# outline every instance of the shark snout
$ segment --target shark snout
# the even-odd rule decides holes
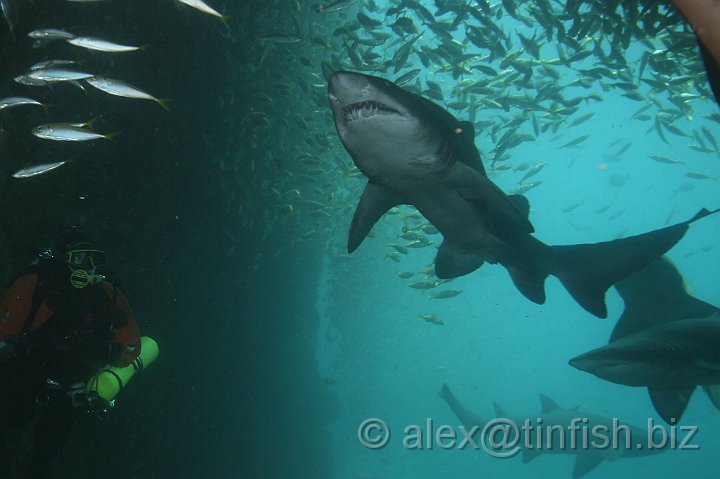
[[[577,369],[582,370],[588,370],[590,365],[589,363],[590,363],[587,359],[580,356],[571,359],[568,361],[571,366]]]
[[[568,363],[573,367],[580,370],[592,373],[599,368],[603,366],[604,362],[598,356],[595,351],[591,351],[575,357],[569,360]]]
[[[332,103],[344,105],[360,101],[367,95],[370,84],[368,77],[362,74],[344,71],[337,71],[331,75],[328,81],[328,97]]]

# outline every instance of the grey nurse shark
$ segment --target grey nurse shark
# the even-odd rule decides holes
[[[688,221],[644,234],[602,243],[560,246],[548,246],[532,236],[534,229],[528,218],[530,208],[527,199],[520,195],[506,195],[488,179],[474,142],[475,132],[472,124],[458,120],[441,107],[382,78],[349,72],[335,72],[329,80],[329,100],[339,138],[359,169],[369,180],[352,219],[348,243],[349,253],[356,249],[380,217],[390,209],[401,204],[411,204],[442,233],[444,239],[435,259],[435,271],[439,278],[452,278],[470,273],[485,263],[499,263],[506,268],[518,290],[531,301],[541,304],[545,301],[544,281],[549,274],[556,276],[581,306],[598,317],[606,317],[605,292],[613,284],[658,258],[680,240],[692,222],[711,213],[704,209]]]
[[[636,387],[647,387],[652,402],[659,415],[668,423],[679,421],[695,389],[699,386],[703,387],[712,403],[720,410],[720,309],[689,294],[683,278],[674,265],[667,258],[660,258],[642,270],[635,273],[615,285],[625,304],[625,308],[612,333],[609,344],[578,356],[570,360],[571,365],[611,382]]]
[[[523,463],[528,463],[542,454],[571,454],[576,456],[572,477],[576,479],[584,476],[594,469],[604,461],[614,461],[619,459],[645,456],[664,451],[664,447],[651,447],[647,430],[621,422],[616,419],[590,413],[581,412],[576,409],[564,409],[547,396],[541,394],[541,412],[521,417],[510,417],[498,404],[494,403],[496,419],[502,419],[504,425],[508,419],[516,424],[520,435],[518,445],[522,454]],[[490,424],[466,408],[451,391],[446,383],[438,394],[447,404],[466,430],[472,433],[475,426],[477,435],[471,435],[477,444],[484,427]],[[536,427],[541,424],[539,443],[536,428],[527,434],[523,428],[526,421]],[[553,431],[552,443],[548,442],[547,431]],[[573,441],[571,434],[574,423],[577,427]],[[655,436],[652,440],[660,443]]]

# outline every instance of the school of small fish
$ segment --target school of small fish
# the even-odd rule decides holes
[[[539,194],[546,188],[545,173],[570,166],[545,155],[553,153],[591,158],[597,168],[613,167],[607,179],[616,184],[632,184],[633,178],[616,174],[622,161],[657,163],[666,168],[689,168],[677,174],[690,185],[676,189],[678,195],[692,190],[692,182],[706,182],[716,176],[686,164],[682,154],[687,149],[704,154],[711,161],[720,154],[716,137],[720,113],[704,113],[713,101],[693,32],[666,2],[634,2],[519,0],[437,0],[343,1],[308,4],[298,1],[269,1],[264,8],[249,7],[241,14],[255,18],[259,33],[238,33],[243,54],[227,52],[230,63],[242,63],[233,73],[234,81],[255,91],[249,105],[232,109],[240,95],[228,89],[223,105],[228,119],[254,141],[239,146],[237,155],[219,159],[221,171],[228,173],[227,210],[238,213],[242,230],[263,221],[268,237],[280,228],[291,244],[334,236],[331,218],[347,218],[359,193],[361,175],[338,145],[327,111],[327,78],[337,70],[351,70],[392,79],[395,83],[442,106],[458,118],[475,124],[476,144],[489,174],[516,183],[505,192]],[[435,250],[441,240],[413,208],[399,207],[391,211],[372,235],[387,245],[385,259],[397,265],[398,279],[430,301],[455,301],[429,267],[415,272],[404,260],[417,249]],[[647,140],[642,135],[630,137],[620,132],[604,141],[595,107],[607,96],[619,97],[627,108],[617,113],[619,121],[645,125],[648,137],[669,147],[637,155]],[[561,207],[571,227],[588,228],[571,222],[571,215],[586,212],[604,222],[617,220],[627,210],[609,199],[591,210],[582,197]],[[536,142],[546,142],[551,146],[533,159],[517,153]],[[259,211],[261,203],[274,205],[271,213]],[[259,197],[241,193],[251,188]],[[391,235],[386,228],[401,229]]]
[[[15,77],[15,82],[32,87],[50,87],[60,82],[72,84],[83,90],[88,85],[106,94],[125,98],[147,100],[155,102],[165,110],[169,110],[168,99],[159,98],[137,87],[123,81],[83,71],[77,66],[83,62],[75,60],[51,59],[34,64],[26,72]],[[109,54],[122,54],[146,49],[147,45],[128,45],[105,39],[80,35],[58,28],[41,28],[28,32],[27,36],[34,40],[34,48],[41,48],[51,42],[62,41],[74,46],[94,52]],[[92,120],[83,123],[69,122],[57,122],[39,125],[31,130],[32,135],[45,140],[65,142],[82,142],[103,139],[111,140],[119,135],[119,131],[104,133],[95,132],[92,128]],[[67,160],[25,166],[13,174],[14,178],[29,178],[53,171],[68,162]],[[27,106],[39,106],[47,110],[47,105],[29,97],[21,96],[11,96],[0,99],[0,115],[2,110]],[[15,0],[0,0],[2,14],[9,28],[11,34],[14,34],[19,15]],[[227,18],[201,0],[175,0],[178,2],[199,11],[220,18],[224,23]],[[78,3],[100,3],[108,0],[66,0]]]
[[[225,207],[242,232],[263,223],[263,239],[282,231],[291,249],[295,244],[331,236],[336,222],[330,219],[348,217],[359,193],[361,175],[339,146],[327,109],[327,79],[336,70],[351,70],[391,78],[404,88],[437,103],[457,117],[475,124],[477,146],[489,173],[513,182],[506,193],[538,195],[548,188],[545,173],[559,164],[550,157],[525,158],[516,152],[542,140],[551,146],[542,153],[600,157],[605,167],[630,158],[672,170],[685,182],[668,193],[682,196],[717,176],[687,161],[686,154],[698,152],[711,159],[720,155],[720,144],[715,136],[720,115],[698,113],[713,100],[693,32],[666,2],[629,2],[537,0],[387,0],[340,0],[315,3],[289,0],[233,4],[235,18],[248,19],[254,28],[239,26],[200,0],[176,0],[221,21],[229,30],[232,45],[224,52],[232,69],[228,89],[219,93],[218,112],[229,126],[248,138],[225,155],[214,155],[210,161],[223,177]],[[411,207],[393,208],[384,224],[401,229],[391,236],[379,231],[376,236],[387,245],[386,258],[398,267],[398,278],[430,301],[451,301],[463,292],[436,278],[431,264],[417,272],[403,263],[416,250],[432,251],[441,241],[435,229]],[[142,99],[168,109],[167,101],[117,78],[110,72],[93,72],[78,63],[57,59],[38,63],[15,79],[24,85],[45,86],[61,82],[120,97]],[[617,133],[603,144],[604,151],[597,151],[599,117],[592,109],[608,95],[621,96],[628,109],[618,112],[618,120],[647,125],[647,133],[669,147],[635,155],[646,139]],[[135,55],[147,45],[126,44],[121,38],[93,38],[75,27],[71,30],[44,28],[28,33],[38,46],[58,41],[105,55]],[[83,141],[112,139],[115,132],[95,132],[78,118],[67,122],[49,121],[30,132],[57,141]],[[20,95],[0,100],[0,114],[11,108],[48,107],[30,97]],[[610,222],[619,217],[626,209],[609,200],[587,212]],[[570,216],[589,208],[582,198],[560,207],[570,225],[580,230],[588,226],[572,224]],[[5,22],[11,25],[16,0],[1,0]],[[618,188],[634,179],[614,172],[608,180]],[[17,172],[22,178],[42,174],[42,169]],[[63,162],[45,161],[48,172]],[[333,261],[353,261],[338,253]]]

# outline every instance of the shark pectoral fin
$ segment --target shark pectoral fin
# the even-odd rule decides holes
[[[592,451],[584,451],[576,455],[577,456],[572,474],[573,479],[577,479],[582,477],[590,472],[598,466],[603,460],[602,456]]]
[[[716,408],[716,409],[720,410],[720,385],[704,385],[703,388],[711,402]]]
[[[352,253],[360,244],[370,231],[376,222],[390,209],[402,203],[402,201],[390,192],[373,182],[368,182],[355,211],[350,228],[348,242],[348,252]]]
[[[447,279],[465,275],[470,273],[480,267],[483,263],[483,257],[476,253],[466,251],[456,247],[444,240],[438,251],[435,261],[435,272],[438,278],[443,279]]]
[[[510,275],[513,282],[518,290],[529,300],[537,304],[544,304],[546,299],[544,288],[544,284],[545,280],[548,275],[545,271],[539,268],[527,268],[523,269],[513,266],[505,265]]]
[[[655,388],[648,388],[651,401],[657,413],[669,424],[673,424],[678,422],[682,416],[695,389],[694,385],[693,387],[665,389]]]

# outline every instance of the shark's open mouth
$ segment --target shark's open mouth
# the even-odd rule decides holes
[[[362,101],[364,102],[354,103],[347,106],[342,109],[343,114],[345,121],[350,121],[362,118],[367,118],[378,115],[400,115],[400,112],[389,107],[381,103],[374,101]]]

